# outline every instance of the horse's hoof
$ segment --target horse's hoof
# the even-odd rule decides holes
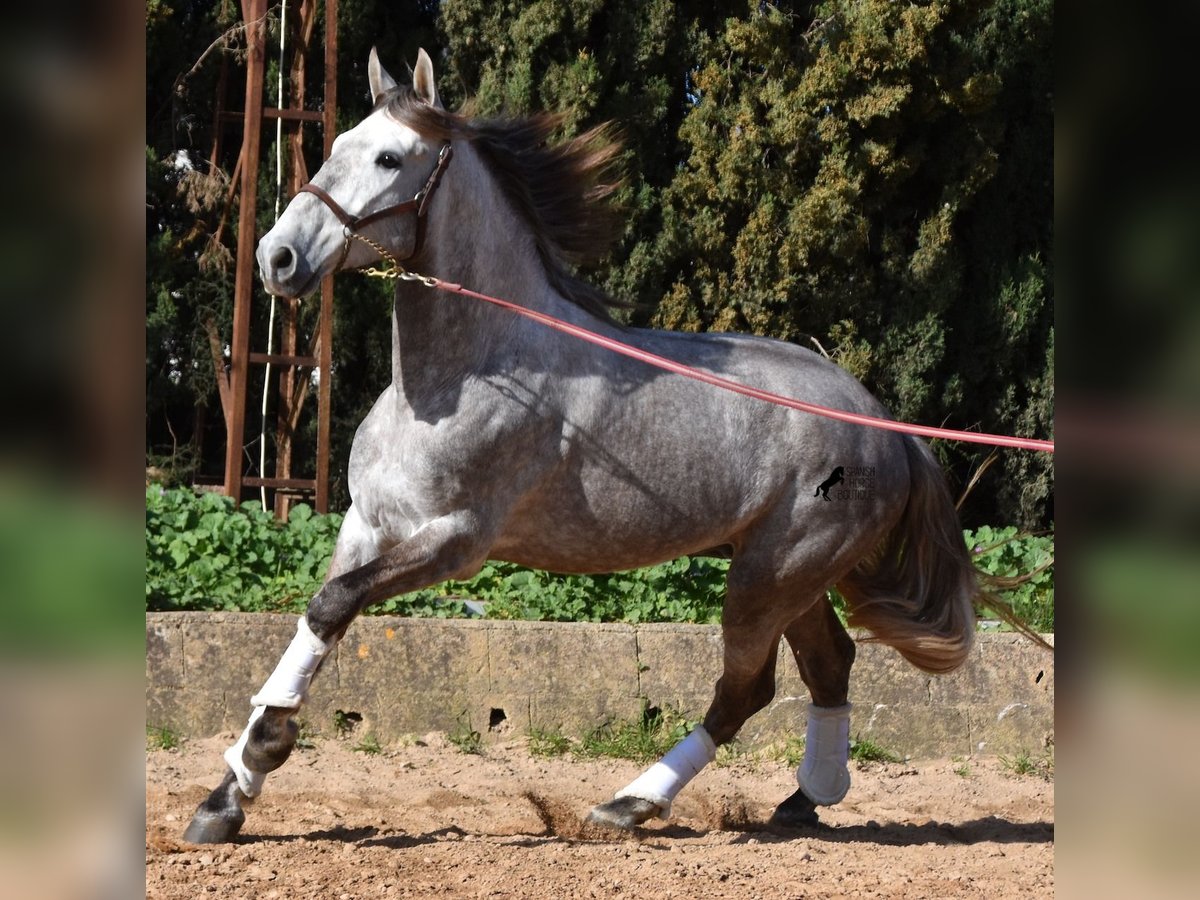
[[[590,812],[587,818],[588,822],[606,827],[624,830],[630,830],[661,813],[661,809],[656,803],[639,798],[626,796],[595,806]]]
[[[215,814],[201,808],[197,810],[183,835],[183,840],[197,844],[215,844],[233,842],[245,821],[245,813],[238,808],[235,815],[228,816],[220,814]]]
[[[817,827],[821,826],[815,805],[800,789],[793,794],[777,807],[769,821],[769,825],[794,828]]]
[[[234,840],[245,821],[245,814],[241,806],[243,796],[231,771],[218,787],[198,807],[183,836],[183,840],[198,844],[228,843]]]

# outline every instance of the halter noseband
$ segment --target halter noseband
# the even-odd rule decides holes
[[[323,189],[310,182],[300,187],[297,193],[306,192],[314,194],[330,209],[344,226],[345,240],[341,256],[333,271],[339,271],[346,260],[353,239],[361,240],[398,268],[396,259],[380,245],[360,233],[360,229],[376,221],[395,215],[415,211],[417,216],[416,233],[413,249],[403,260],[407,261],[419,253],[423,245],[425,219],[428,205],[453,155],[451,144],[447,142],[442,147],[435,166],[423,187],[409,200],[358,216],[350,215]]]

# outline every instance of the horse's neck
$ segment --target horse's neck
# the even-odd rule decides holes
[[[564,314],[566,301],[550,288],[528,226],[513,212],[472,148],[456,146],[454,159],[430,205],[422,254],[411,262],[412,269],[482,292],[554,314]],[[398,282],[393,320],[393,377],[396,388],[412,401],[430,392],[449,388],[469,376],[495,368],[500,354],[511,354],[522,330],[512,314],[482,302],[408,282]]]

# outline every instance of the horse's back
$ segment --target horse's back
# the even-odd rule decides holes
[[[771,460],[777,455],[802,478],[820,474],[814,485],[828,476],[833,464],[826,466],[825,459],[840,456],[887,459],[904,457],[903,445],[896,433],[859,426],[781,406],[673,375],[654,379],[654,390],[688,397],[687,418],[693,421],[687,430],[702,438],[702,446],[724,446],[734,457],[761,456]],[[888,412],[855,377],[826,358],[803,347],[777,339],[734,333],[695,334],[647,330],[633,332],[637,346],[730,380],[779,395],[844,411],[887,418]]]

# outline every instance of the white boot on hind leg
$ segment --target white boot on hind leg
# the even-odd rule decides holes
[[[809,704],[804,761],[797,772],[797,781],[802,791],[814,804],[828,806],[841,802],[849,790],[851,779],[848,769],[849,747],[849,724],[852,705],[848,703],[839,707],[820,707]]]
[[[716,746],[702,725],[698,725],[692,732],[665,755],[662,760],[652,766],[630,784],[616,793],[614,799],[632,797],[654,803],[658,808],[658,818],[669,819],[672,802],[681,789],[697,775],[716,756]]]

